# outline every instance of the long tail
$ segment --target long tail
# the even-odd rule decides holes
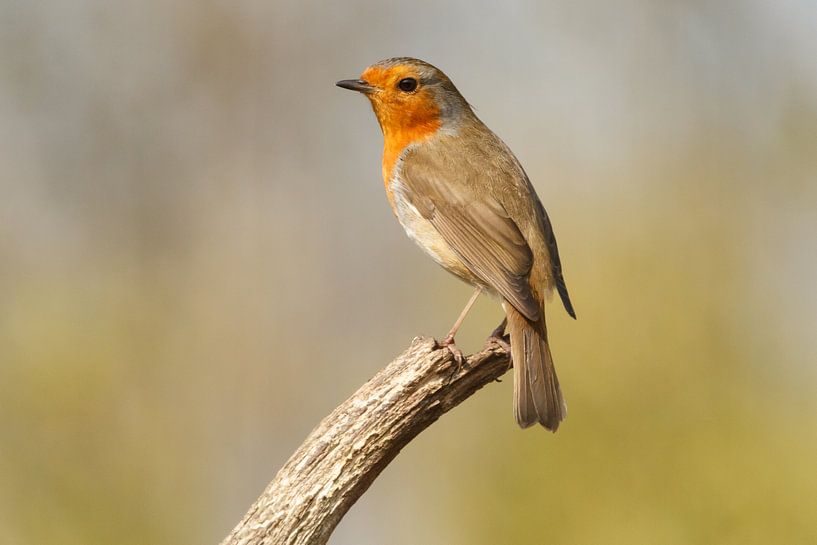
[[[561,422],[566,416],[566,407],[560,388],[548,343],[544,312],[538,322],[531,322],[506,301],[504,305],[506,311],[510,336],[514,373],[514,413],[519,427],[526,428],[538,422],[549,430],[555,432]]]

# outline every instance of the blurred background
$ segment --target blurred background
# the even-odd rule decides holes
[[[217,543],[226,535],[316,423],[420,334],[443,337],[471,292],[412,245],[390,213],[380,181],[381,134],[366,99],[333,86],[381,58],[406,55],[424,58],[446,71],[480,115],[519,155],[553,220],[578,321],[570,320],[556,300],[549,308],[552,346],[571,415],[557,434],[517,429],[511,413],[511,380],[488,386],[411,443],[348,514],[332,539],[333,544],[750,544],[817,543],[817,4],[811,1],[464,2],[97,1],[0,1],[0,543],[141,544]],[[463,349],[477,351],[502,314],[495,301],[481,300],[458,338]]]

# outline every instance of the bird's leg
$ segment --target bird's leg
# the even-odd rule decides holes
[[[505,331],[507,323],[507,317],[502,320],[502,321],[490,334],[485,343],[489,345],[493,343],[499,345],[502,349],[506,351],[509,356],[511,355],[511,347],[505,336]],[[509,369],[512,365],[512,362],[509,358]]]
[[[489,335],[488,340],[498,339],[502,339],[505,335],[505,331],[507,324],[507,316],[501,322]]]
[[[455,335],[475,302],[482,291],[482,287],[476,287],[474,292],[449,332],[446,338],[443,342],[453,342]]]
[[[447,348],[452,354],[459,365],[462,365],[464,358],[462,353],[455,344],[454,337],[468,313],[478,298],[482,291],[482,287],[477,287],[461,313],[455,322],[448,334],[439,345]]]

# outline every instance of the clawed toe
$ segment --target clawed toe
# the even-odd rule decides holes
[[[511,346],[506,337],[502,336],[491,336],[486,339],[486,345],[495,344],[501,347],[505,351],[509,354],[511,353]]]
[[[486,345],[496,344],[505,350],[509,355],[511,352],[511,346],[506,338],[505,331],[507,323],[507,317],[499,325],[499,326],[492,331],[486,340]]]
[[[456,346],[455,341],[453,336],[449,335],[444,340],[439,343],[439,346],[448,349],[451,353],[454,359],[457,364],[458,368],[464,365],[465,361],[465,358],[461,350]]]

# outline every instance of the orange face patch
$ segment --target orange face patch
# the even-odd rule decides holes
[[[419,80],[419,76],[412,67],[405,65],[398,65],[389,68],[371,67],[362,72],[361,79],[376,87],[377,91],[367,95],[370,100],[384,135],[383,176],[390,202],[392,198],[389,185],[397,159],[406,147],[415,142],[425,140],[434,134],[441,127],[440,110],[432,93],[421,85],[413,92],[403,92],[396,86],[403,78],[414,78]]]

